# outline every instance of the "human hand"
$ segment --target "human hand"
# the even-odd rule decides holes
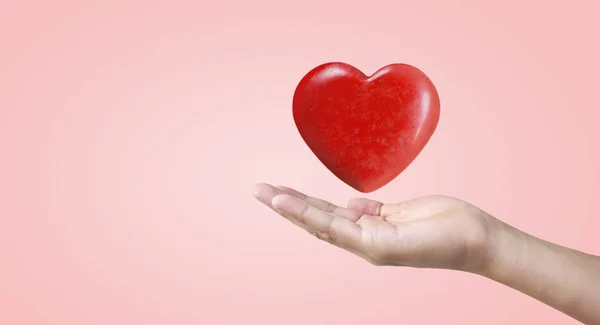
[[[387,265],[460,270],[478,274],[504,284],[547,304],[586,324],[600,324],[600,292],[597,288],[600,281],[600,257],[577,251],[548,242],[527,234],[502,222],[467,202],[444,196],[428,196],[396,204],[385,204],[367,199],[354,199],[349,201],[346,207],[340,207],[323,200],[305,195],[290,188],[259,184],[255,189],[256,198],[298,226],[319,238],[353,253],[376,265]]]
[[[484,269],[492,258],[490,254],[490,241],[493,231],[496,227],[496,219],[464,201],[444,196],[430,196],[395,204],[385,204],[367,199],[354,199],[349,201],[346,207],[340,207],[321,199],[308,196],[297,191],[286,187],[276,187],[266,184],[257,184],[254,197],[293,223],[319,238],[355,254],[376,265],[408,266],[422,268],[439,268],[460,270],[477,273]]]

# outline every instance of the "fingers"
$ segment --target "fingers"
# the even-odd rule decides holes
[[[268,184],[261,183],[256,185],[255,184],[254,193],[255,198],[276,212],[280,213],[274,209],[272,205],[272,201],[274,197],[283,193],[282,191]],[[302,227],[296,219],[292,219],[284,215],[281,215],[296,225]]]
[[[365,214],[377,216],[384,218],[386,221],[395,222],[407,221],[422,218],[432,214],[427,205],[420,204],[419,199],[407,201],[395,204],[384,204],[380,202],[364,198],[351,199],[347,204],[348,209],[349,208]]]
[[[271,203],[273,198],[277,195],[282,194],[282,191],[268,184],[260,183],[262,184],[256,184],[254,188],[254,194],[255,198],[264,204],[271,207]]]
[[[347,204],[347,208],[354,210],[360,213],[375,216],[380,216],[381,211],[384,204],[380,202],[364,198],[359,198],[355,199],[351,199]]]
[[[274,208],[281,213],[299,221],[307,231],[321,239],[341,247],[349,249],[355,249],[361,241],[361,230],[359,226],[353,222],[347,219],[339,217],[321,210],[294,196],[283,194],[275,197],[272,202]]]
[[[296,190],[283,186],[277,186],[278,189],[287,194],[294,196],[303,200],[317,208],[322,210],[326,212],[333,212],[337,207],[337,206],[329,202],[315,197],[311,197]]]
[[[287,194],[292,195],[304,200],[308,198],[308,195],[307,195],[296,190],[285,186],[276,186],[276,188]],[[325,202],[325,204],[329,205],[330,203],[323,200],[319,200]]]
[[[280,189],[267,184],[258,184],[255,188],[255,197],[260,201],[274,210],[298,226],[306,230],[310,233],[323,240],[350,251],[356,251],[361,242],[361,230],[359,226],[349,219],[321,210],[296,196],[285,193]]]
[[[352,221],[357,221],[364,214],[358,211],[351,209],[340,207],[327,201],[317,198],[308,196],[296,190],[287,187],[281,186],[277,186],[277,188],[284,193],[294,196],[305,201],[309,204],[321,210]]]

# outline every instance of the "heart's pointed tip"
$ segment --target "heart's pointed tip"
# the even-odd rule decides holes
[[[365,194],[371,193],[380,188],[378,187],[368,187],[361,185],[349,185],[357,191],[362,193]]]
[[[367,190],[359,190],[361,193],[368,194],[372,193],[376,191],[376,189],[369,189]]]

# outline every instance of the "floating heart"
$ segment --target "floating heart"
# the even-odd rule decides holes
[[[300,82],[293,97],[293,116],[301,137],[316,156],[334,175],[353,188],[364,193],[375,191],[388,183],[404,171],[423,149],[436,129],[440,113],[440,104],[439,97],[434,85],[424,73],[417,68],[404,64],[392,64],[381,69],[371,76],[367,76],[352,66],[342,63],[328,63],[311,70]]]

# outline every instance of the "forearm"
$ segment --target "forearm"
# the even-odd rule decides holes
[[[538,300],[586,324],[600,325],[600,257],[590,255],[550,243],[524,233],[498,221],[498,227],[493,233],[490,243],[490,258],[488,266],[482,275],[513,288]]]

